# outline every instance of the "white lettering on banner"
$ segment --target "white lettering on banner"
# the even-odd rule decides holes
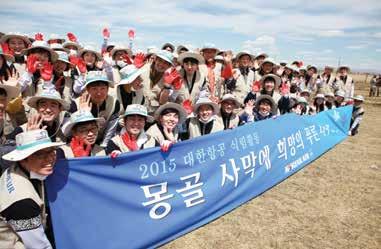
[[[238,173],[242,168],[245,174],[246,175],[250,174],[250,178],[253,178],[255,174],[256,161],[258,158],[258,166],[262,166],[265,165],[267,171],[271,169],[270,152],[269,145],[265,145],[263,149],[259,151],[257,156],[254,151],[248,152],[250,153],[246,155],[239,158],[242,167],[238,166],[234,158],[231,158],[227,161],[231,162],[227,165],[226,163],[220,165],[222,171],[222,175],[221,186],[224,186],[227,180],[234,182],[234,187],[237,187],[239,182],[239,175]],[[232,172],[230,175],[228,172],[229,165]]]
[[[320,140],[319,136],[315,128],[315,125],[311,125],[311,126],[304,128],[307,139],[309,140],[311,145]]]
[[[181,193],[182,197],[186,198],[191,196],[191,198],[187,199],[184,200],[184,204],[185,202],[187,208],[197,205],[206,201],[202,198],[204,197],[201,187],[204,184],[201,182],[199,182],[200,178],[200,172],[195,172],[197,173],[179,178],[183,181],[185,181],[185,187],[181,189],[176,190],[176,192]]]
[[[299,131],[287,137],[284,137],[279,140],[278,141],[277,146],[279,154],[278,158],[282,159],[287,160],[289,155],[293,157],[296,155],[297,149],[301,148],[303,151],[304,147],[304,144],[301,131],[299,129]]]
[[[241,136],[237,138],[233,138],[230,144],[231,149],[238,151],[244,150],[248,148],[249,147],[254,147],[254,146],[259,144],[259,138],[257,133],[252,133],[254,134],[249,134],[245,136]]]
[[[324,136],[329,136],[330,134],[330,129],[329,124],[325,124],[327,125],[319,125],[320,130],[320,134],[322,134]]]
[[[195,153],[199,164],[202,164],[206,162],[205,158],[206,154],[203,148],[199,149],[197,149]]]
[[[176,168],[176,165],[175,158],[171,158],[171,159],[164,160],[159,163],[155,161],[151,162],[150,166],[146,164],[142,164],[139,166],[139,170],[141,173],[141,179],[146,179],[150,177],[151,176],[157,176],[160,174],[165,174],[169,172],[174,172]]]
[[[171,210],[171,205],[168,203],[163,201],[167,200],[173,197],[175,195],[173,194],[169,194],[165,196],[163,195],[168,192],[167,191],[167,182],[162,182],[164,183],[155,184],[151,185],[141,186],[144,192],[144,194],[147,199],[152,198],[154,198],[153,199],[147,202],[142,203],[143,206],[147,206],[150,205],[155,204],[150,210],[149,214],[152,219],[161,219],[168,215]],[[154,190],[152,189],[158,189],[156,188],[160,188],[160,190],[156,192],[150,192]],[[159,213],[157,212],[160,212],[159,208],[165,209]]]

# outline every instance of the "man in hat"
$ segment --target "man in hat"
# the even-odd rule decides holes
[[[340,66],[337,71],[337,75],[333,83],[334,89],[335,91],[339,90],[343,90],[345,93],[345,100],[350,100],[353,98],[354,94],[354,82],[351,76],[348,75],[351,69],[347,66]]]
[[[16,135],[23,132],[30,130],[37,129],[46,129],[52,141],[66,141],[65,137],[61,131],[61,127],[68,115],[66,112],[69,108],[69,103],[62,99],[59,93],[55,89],[51,88],[44,89],[35,96],[29,98],[27,101],[28,106],[32,108],[32,113],[36,114],[29,114],[28,122],[16,128],[10,136],[13,139],[15,139]]]
[[[153,122],[153,117],[148,114],[146,107],[138,104],[130,104],[126,109],[124,113],[120,117],[123,121],[123,125],[124,127],[120,133],[112,138],[108,143],[106,149],[105,147],[106,154],[111,155],[111,157],[115,157],[122,153],[127,152],[141,150],[141,149],[155,147],[155,140],[143,130],[147,122]]]
[[[365,112],[362,106],[362,104],[364,101],[364,97],[360,95],[358,95],[353,98],[354,102],[353,106],[351,122],[350,123],[350,128],[348,134],[348,135],[353,136],[357,134],[359,129],[360,123],[363,117]]]
[[[228,129],[232,129],[238,126],[239,122],[239,118],[236,112],[240,107],[240,103],[234,95],[230,94],[225,94],[222,99],[220,103],[220,111],[217,117],[220,123],[224,124],[224,130]]]
[[[99,71],[91,71],[87,73],[86,82],[84,86],[85,90],[82,95],[73,102],[70,108],[70,112],[73,113],[79,110],[86,110],[91,112],[94,117],[103,119],[99,128],[99,131],[97,143],[104,147],[106,146],[108,141],[114,136],[116,130],[118,118],[120,111],[120,102],[115,98],[109,94],[109,88],[114,86],[113,82],[109,80],[105,72]]]
[[[53,173],[54,167],[56,160],[56,147],[62,145],[63,143],[51,141],[46,130],[34,130],[18,134],[16,138],[16,149],[3,156],[3,159],[13,162],[13,165],[6,170],[0,179],[0,248],[32,248],[52,248],[51,242],[53,241],[51,222],[46,219],[48,211],[46,207],[44,184],[43,180],[49,175]]]
[[[72,158],[77,157],[100,156],[104,156],[105,154],[104,149],[98,145],[96,143],[99,127],[101,120],[100,118],[95,118],[90,111],[83,110],[79,110],[71,115],[70,119],[63,125],[62,130],[64,134],[70,142],[60,147],[57,151],[57,158]]]

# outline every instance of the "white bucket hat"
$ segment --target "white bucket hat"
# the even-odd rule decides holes
[[[353,97],[353,100],[356,100],[364,102],[365,99],[364,98],[362,95],[357,95]]]
[[[211,43],[205,43],[200,51],[202,52],[204,50],[208,49],[212,49],[216,51],[217,54],[219,52],[219,50],[216,46],[215,44]]]
[[[187,53],[189,50],[186,46],[182,45],[178,45],[180,46],[177,46],[176,50],[177,54],[180,54],[181,50],[186,50]]]
[[[80,110],[78,111],[73,113],[68,121],[63,125],[62,130],[63,134],[67,137],[70,137],[72,132],[73,127],[77,124],[91,121],[96,121],[99,128],[99,126],[102,119],[103,118],[95,118],[91,112],[89,111]]]
[[[58,56],[58,54],[52,49],[51,49],[46,41],[37,40],[33,42],[31,47],[23,50],[22,53],[24,55],[28,55],[33,52],[34,49],[40,48],[45,50],[49,52],[51,59],[52,62],[54,62],[57,60]]]
[[[57,101],[61,105],[64,110],[68,110],[70,106],[63,98],[62,100],[60,93],[53,88],[46,88],[41,91],[35,96],[30,97],[27,101],[27,104],[31,107],[37,109],[37,104],[39,100],[45,99]]]
[[[69,51],[69,49],[63,47],[63,45],[59,43],[52,43],[51,45],[50,43],[50,48],[57,52],[58,51],[60,51],[68,53]]]
[[[0,83],[0,89],[4,89],[6,91],[7,95],[7,100],[9,101],[13,99],[14,98],[18,97],[20,94],[21,90],[16,79],[15,82],[10,82],[14,80],[9,80],[4,83]]]
[[[167,109],[174,109],[178,111],[179,117],[179,124],[181,124],[186,121],[187,115],[187,114],[184,108],[180,105],[176,103],[170,102],[165,103],[167,104],[162,105],[155,111],[154,116],[155,120],[157,120],[158,121],[162,112]]]
[[[77,50],[80,50],[82,48],[80,44],[76,42],[70,41],[66,41],[62,46],[67,49],[68,46],[73,46],[77,48]]]
[[[248,55],[251,59],[252,60],[256,59],[255,58],[255,56],[251,53],[250,52],[250,51],[245,50],[240,52],[234,57],[237,59],[238,59],[242,56],[244,55]]]
[[[274,65],[277,65],[274,59],[270,57],[267,57],[262,61],[261,66],[266,63],[270,63]]]
[[[65,41],[66,40],[57,34],[53,34],[55,33],[51,34],[50,34],[48,39],[47,41],[49,44],[49,41],[53,40],[57,40],[61,43],[64,43]]]
[[[114,56],[117,51],[123,51],[127,53],[130,58],[132,58],[133,55],[131,50],[128,48],[123,47],[119,46],[115,46],[110,52],[110,57],[113,59]]]
[[[15,149],[2,157],[4,160],[13,161],[20,161],[28,157],[34,153],[40,150],[52,147],[60,146],[66,144],[62,142],[52,142],[46,130],[36,129],[38,130],[33,130],[24,132],[16,135],[16,149]]]
[[[120,70],[121,78],[122,78],[120,82],[117,84],[120,85],[130,84],[143,73],[142,72],[142,71],[134,66],[135,65],[128,65],[126,66]]]
[[[269,56],[265,53],[261,53],[259,54],[254,58],[257,59],[260,57],[268,58],[267,57]]]
[[[86,81],[84,87],[85,88],[90,84],[94,82],[99,81],[106,82],[110,88],[114,86],[114,82],[110,81],[107,76],[106,72],[102,71],[90,71],[88,72],[87,72],[85,80]]]
[[[218,113],[219,109],[219,106],[214,102],[207,97],[200,97],[196,102],[196,103],[193,108],[193,113],[197,115],[197,112],[200,106],[204,105],[208,105],[212,106],[214,115]]]
[[[228,93],[228,94],[223,95],[223,96],[220,102],[221,103],[225,101],[231,100],[232,101],[235,103],[235,107],[238,108],[240,107],[240,103],[237,99],[233,94]]]
[[[316,98],[320,98],[325,99],[325,95],[320,93],[316,95],[315,98],[316,100]]]
[[[303,97],[298,97],[297,99],[298,103],[302,103],[308,105],[308,101]]]
[[[344,98],[345,96],[345,92],[342,90],[337,90],[335,94],[335,96],[339,96]]]
[[[178,62],[181,64],[183,63],[184,59],[188,58],[192,58],[198,61],[199,64],[204,64],[205,62],[205,61],[202,55],[198,53],[192,51],[188,51],[188,52],[181,53],[178,58]]]
[[[174,60],[173,54],[166,50],[160,50],[155,53],[157,57],[158,57],[166,61],[172,65],[173,65],[173,58]]]
[[[160,50],[155,46],[149,46],[148,48],[147,46],[147,51],[146,56],[149,56],[153,54],[155,54]]]
[[[260,81],[263,87],[264,85],[265,80],[269,78],[273,78],[275,81],[275,88],[276,88],[280,85],[281,81],[281,78],[278,76],[274,74],[267,74],[263,76]]]
[[[149,122],[150,123],[154,121],[153,117],[149,115],[148,114],[147,109],[145,106],[138,104],[132,104],[128,105],[124,113],[119,117],[123,119],[127,116],[134,115],[138,115],[143,116],[147,118],[147,122]]]
[[[165,50],[166,47],[169,47],[173,50],[171,51],[175,51],[175,46],[173,44],[169,43],[165,43],[161,48],[163,50]]]
[[[340,71],[342,69],[347,69],[348,72],[350,72],[350,67],[346,65],[341,65],[343,66],[338,67],[337,71]]]
[[[309,65],[307,68],[307,70],[313,69],[315,72],[316,74],[318,71],[317,67],[313,66],[314,65]]]
[[[58,53],[58,57],[57,61],[61,61],[67,63],[69,65],[74,65],[70,62],[68,54],[66,52],[60,51],[56,51],[57,55]]]
[[[101,61],[102,59],[102,55],[98,52],[96,51],[94,47],[90,46],[85,46],[85,47],[79,50],[78,57],[82,57],[84,53],[89,52],[93,53],[95,54],[98,61]]]
[[[335,97],[335,95],[330,91],[326,93],[325,92],[325,97]]]
[[[18,38],[22,40],[23,40],[26,45],[27,48],[30,44],[31,46],[31,42],[27,36],[20,33],[8,33],[1,37],[0,42],[1,43],[6,43],[10,40],[8,39],[14,38]]]

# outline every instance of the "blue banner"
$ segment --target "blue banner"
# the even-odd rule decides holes
[[[47,179],[47,188],[57,249],[151,248],[159,246],[211,221],[239,206],[269,189],[301,169],[347,137],[353,107],[349,106],[323,112],[313,116],[284,115],[277,118],[249,124],[231,130],[220,132],[175,144],[168,153],[162,153],[159,148],[154,148],[119,156],[115,160],[108,157],[97,157],[81,159],[62,160],[57,163],[54,174]]]

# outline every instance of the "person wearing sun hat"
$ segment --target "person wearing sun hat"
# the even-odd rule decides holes
[[[62,45],[65,41],[66,40],[57,34],[51,33],[53,34],[50,34],[48,39],[47,42],[49,44],[60,44]]]
[[[335,95],[335,106],[338,107],[344,106],[346,105],[345,98],[345,92],[341,90],[337,90],[339,91],[336,91],[334,95]]]
[[[325,111],[327,109],[325,103],[325,98],[324,94],[316,94],[314,98],[314,100],[311,106],[311,109],[310,113],[312,114],[316,114],[320,112]]]
[[[70,113],[74,113],[78,110],[86,110],[91,112],[94,117],[103,119],[99,128],[98,138],[97,142],[103,147],[105,147],[107,143],[115,133],[120,111],[120,102],[109,93],[109,88],[114,86],[113,82],[109,80],[105,72],[101,71],[91,71],[87,73],[85,81],[84,90],[81,96],[73,101],[70,108]]]
[[[357,134],[359,129],[360,123],[363,117],[365,112],[362,106],[362,104],[364,101],[364,97],[361,95],[355,95],[357,96],[353,97],[354,102],[353,107],[351,120],[350,124],[350,128],[348,134],[348,135],[353,136]]]
[[[91,46],[85,46],[84,48],[80,49],[78,53],[78,57],[83,59],[86,65],[87,72],[92,71],[101,71],[102,69],[97,66],[97,63],[101,61],[103,59],[101,54],[95,50],[95,48]]]
[[[330,92],[327,92],[324,94],[325,98],[326,101],[325,102],[326,109],[334,109],[336,108],[335,101],[335,97],[334,93]]]
[[[162,50],[166,50],[170,52],[170,53],[174,53],[175,51],[175,46],[173,44],[169,43],[165,43],[161,48]]]
[[[297,97],[297,100],[295,104],[292,108],[291,112],[300,115],[308,115],[310,111],[310,109],[308,101],[303,97],[299,97],[301,96]]]
[[[224,130],[228,129],[232,129],[238,126],[239,122],[239,117],[237,114],[237,110],[239,110],[241,105],[237,98],[232,94],[226,93],[221,100],[220,105],[220,110],[217,117],[218,121],[224,125]]]
[[[141,68],[142,72],[141,77],[143,79],[143,83],[144,95],[146,103],[145,104],[148,110],[148,114],[153,114],[157,109],[160,105],[164,104],[169,101],[172,102],[181,102],[177,99],[178,97],[178,91],[181,87],[182,84],[180,75],[176,69],[174,63],[173,64],[174,59],[173,54],[166,50],[160,50],[155,53],[155,60],[151,63],[147,63]]]
[[[181,68],[179,72],[184,82],[180,91],[181,99],[184,100],[190,100],[194,104],[202,91],[206,91],[206,76],[202,74],[202,73],[198,68],[205,63],[204,58],[200,54],[193,51],[183,52],[179,57],[177,61],[181,64]]]
[[[61,129],[64,120],[68,117],[68,113],[66,112],[69,108],[69,103],[62,99],[59,93],[55,89],[51,88],[46,88],[48,89],[44,89],[35,96],[28,98],[26,102],[31,109],[32,107],[32,112],[29,114],[28,121],[22,125],[15,128],[13,132],[10,136],[10,138],[15,139],[16,135],[23,132],[34,129],[46,129],[52,141],[66,141],[66,137],[62,134]]]
[[[263,94],[256,98],[255,104],[251,101],[248,102],[245,107],[244,111],[239,117],[240,121],[240,125],[247,123],[255,122],[271,118],[277,115],[277,106],[273,98],[267,94]]]
[[[183,107],[180,104],[168,102],[157,109],[154,116],[156,123],[147,130],[147,134],[154,138],[157,144],[161,146],[161,148],[164,152],[168,151],[169,147],[173,144],[181,140],[179,133],[179,127],[186,121],[187,114]]]
[[[120,70],[121,78],[120,82],[116,86],[116,92],[117,98],[121,104],[122,112],[126,109],[128,105],[133,104],[139,104],[144,105],[145,101],[143,90],[142,80],[141,76],[142,72],[139,68],[137,68],[133,65],[129,65]]]
[[[345,93],[345,99],[346,101],[352,99],[354,95],[354,82],[351,76],[349,75],[350,71],[350,67],[345,65],[341,65],[343,66],[338,67],[336,77],[333,83],[333,87],[335,91],[339,90],[343,90]]]
[[[24,49],[22,53],[27,56],[27,69],[21,77],[20,76],[19,82],[23,95],[23,97],[34,96],[42,89],[45,84],[49,84],[51,80],[52,76],[52,65],[58,58],[58,54],[52,49],[49,46],[43,39],[43,34],[36,34],[37,40],[32,43],[32,46],[27,49]]]
[[[108,55],[104,55],[104,61],[103,66],[104,70],[108,73],[110,79],[116,84],[121,80],[120,70],[125,67],[133,63],[132,59],[133,55],[131,50],[127,47],[118,45],[113,48]],[[141,60],[144,61],[144,54],[140,53],[139,57],[140,56],[142,56]]]
[[[183,53],[186,52],[190,51],[189,50],[189,48],[187,48],[187,47],[183,45],[179,45],[178,47],[177,45],[176,51],[179,56]]]
[[[335,78],[332,73],[333,71],[333,67],[329,66],[325,66],[323,71],[318,77],[318,79],[322,82],[320,82],[322,90],[320,93],[323,92],[334,92],[333,86],[333,82],[335,79]]]
[[[182,136],[183,140],[189,139],[213,133],[224,130],[224,126],[217,117],[219,110],[218,104],[214,102],[206,95],[201,97],[197,101],[193,107],[193,113],[194,115],[188,118],[185,123],[186,131]]]
[[[70,74],[70,70],[73,65],[70,61],[69,58],[68,54],[65,52],[60,51],[56,51],[59,56],[57,60],[53,63],[53,72],[52,83],[57,91],[60,93],[62,98],[68,103],[72,102],[72,98],[74,95],[72,88],[73,90],[73,79]]]
[[[262,64],[265,59],[269,57],[268,54],[262,52],[255,56],[254,60],[254,64],[253,71],[258,71],[260,69],[260,65]]]
[[[77,157],[100,156],[104,156],[105,154],[104,149],[96,144],[100,122],[101,124],[101,119],[93,116],[91,112],[84,110],[79,110],[71,115],[70,119],[62,126],[62,131],[64,135],[68,138],[68,143],[60,147],[57,151],[57,158],[72,158]]]
[[[44,185],[43,180],[48,176],[53,173],[56,160],[56,148],[64,144],[61,142],[52,142],[46,130],[37,129],[21,133],[16,136],[16,148],[12,151],[2,157],[5,160],[13,162],[12,166],[6,169],[0,180],[0,225],[1,235],[0,248],[52,248],[53,234],[50,225],[50,216],[45,215],[49,212],[46,203]],[[45,227],[46,223],[49,226]]]
[[[78,52],[81,48],[81,46],[78,42],[77,37],[72,33],[70,31],[67,35],[68,40],[67,40],[62,44],[63,48],[70,50],[68,51],[69,55],[72,55],[77,56]]]
[[[115,136],[109,141],[105,150],[108,155],[115,157],[122,153],[135,151],[147,148],[155,147],[156,143],[154,138],[147,134],[144,130],[145,124],[153,122],[153,117],[148,114],[146,107],[138,104],[132,104],[128,105],[124,113],[120,117],[123,121],[123,128],[120,133]]]

